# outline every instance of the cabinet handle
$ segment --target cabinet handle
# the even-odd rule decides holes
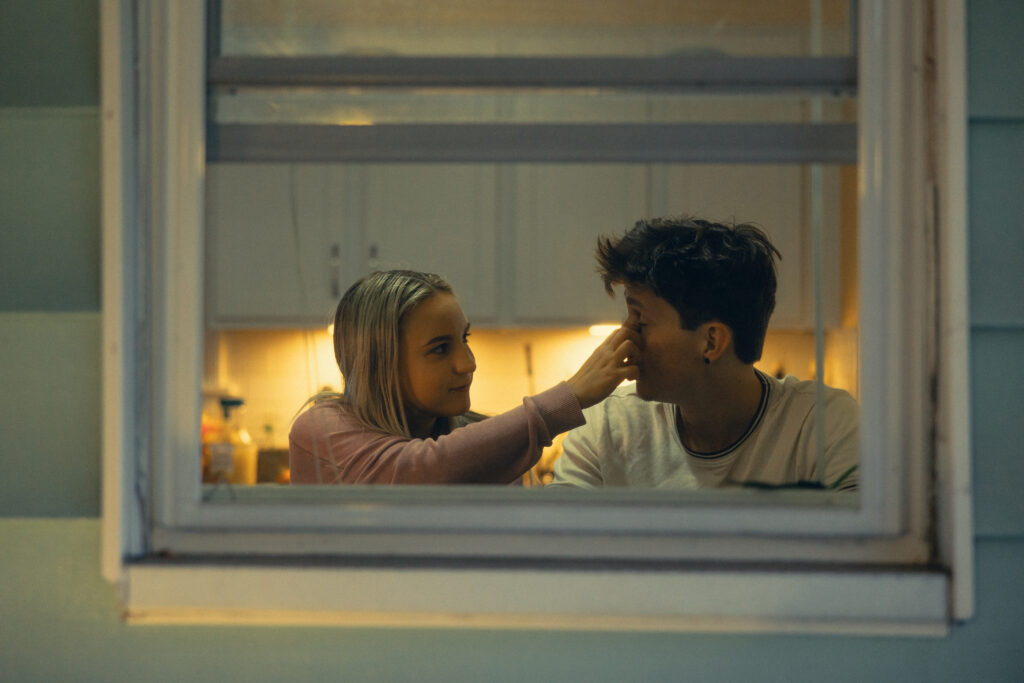
[[[331,244],[329,264],[331,269],[331,294],[333,299],[337,299],[341,296],[340,285],[340,266],[341,262],[340,255],[340,245],[337,243]]]

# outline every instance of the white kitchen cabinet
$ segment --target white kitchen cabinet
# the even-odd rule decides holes
[[[647,213],[647,166],[625,164],[583,165],[573,164],[517,165],[514,170],[514,299],[513,318],[518,325],[559,325],[617,322],[624,318],[624,304],[620,295],[614,301],[606,293],[596,270],[595,252],[598,235],[620,234]]]
[[[815,199],[811,166],[794,164],[656,164],[651,167],[651,214],[657,216],[687,215],[723,222],[750,222],[764,229],[783,257],[779,265],[776,307],[770,323],[773,329],[814,329],[814,306],[812,229],[816,203],[821,210],[823,275],[822,279],[824,326],[835,327],[839,319],[839,277],[840,174],[838,166],[821,166],[821,194]],[[753,98],[737,100],[713,97],[668,99],[652,102],[650,114],[653,120],[713,123],[786,122],[807,122],[811,103],[797,98]],[[837,104],[824,103],[829,116],[835,119]]]
[[[609,299],[596,272],[594,253],[598,235],[620,235],[641,217],[687,214],[719,220],[751,221],[763,226],[782,253],[776,311],[771,324],[776,329],[811,329],[814,324],[810,169],[799,166],[585,164],[336,164],[212,164],[208,169],[207,240],[207,320],[211,328],[320,326],[329,321],[340,295],[355,279],[376,269],[405,268],[439,273],[453,285],[470,320],[477,325],[559,326],[619,321],[625,311],[621,297]],[[823,273],[825,326],[834,326],[838,321],[839,261],[839,169],[823,169]]]
[[[306,164],[210,164],[207,169],[206,274],[207,323],[212,328],[304,326],[325,326],[331,319],[339,295],[356,274],[348,247],[352,239],[351,221],[345,219],[349,197],[334,190],[345,183],[345,170],[324,165]]]
[[[318,327],[329,322],[340,296],[354,280],[377,269],[402,268],[436,272],[452,283],[470,319],[493,323],[497,314],[495,215],[495,169],[491,165],[423,164],[334,165],[322,164],[217,164],[209,166],[207,200],[207,322],[211,328],[254,327]]]
[[[655,215],[687,215],[726,222],[750,222],[762,227],[783,256],[778,266],[778,285],[775,310],[771,322],[773,329],[812,329],[814,325],[814,305],[810,167],[797,165],[701,165],[657,165],[652,168],[652,210]],[[824,167],[822,173],[823,237],[822,241],[824,324],[830,328],[838,323],[839,297],[839,172],[837,167]]]
[[[445,278],[454,288],[465,313],[472,323],[492,324],[498,316],[497,249],[497,213],[496,166],[488,164],[371,164],[360,168],[361,225],[364,243],[363,263],[365,271],[401,268],[435,273]]]
[[[640,164],[610,163],[533,163],[507,166],[510,182],[502,186],[510,196],[508,221],[514,266],[509,272],[514,294],[509,300],[511,320],[518,325],[555,326],[618,322],[624,318],[624,305],[621,296],[613,300],[607,295],[596,271],[595,250],[599,235],[619,234],[649,212],[648,167]],[[648,115],[648,98],[631,93],[544,94],[534,93],[507,100],[505,113],[510,120],[523,123],[544,122],[604,123],[610,121],[645,121]]]

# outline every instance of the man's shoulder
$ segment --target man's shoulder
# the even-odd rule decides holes
[[[778,389],[775,389],[780,397],[796,401],[812,403],[817,402],[818,388],[816,380],[802,380],[792,375],[788,375],[782,379],[777,379],[766,375],[767,379]],[[827,385],[823,386],[825,399],[827,404],[856,404],[856,400],[849,392],[844,389]]]
[[[644,399],[637,395],[635,386],[631,383],[619,387],[603,401],[585,410],[586,424],[571,431],[565,436],[563,456],[555,463],[556,483],[571,483],[581,476],[588,481],[587,486],[602,485],[651,487],[664,480],[661,473],[666,463],[673,462],[672,454],[681,453],[680,449],[671,442],[674,434],[674,405]]]
[[[646,402],[636,394],[636,382],[626,382],[619,386],[608,396],[606,400],[611,399],[618,401],[637,401]]]
[[[637,394],[635,383],[628,383],[617,388],[603,401],[583,411],[588,424],[594,425],[599,424],[615,425],[616,429],[621,429],[627,426],[638,426],[642,423],[663,418],[671,412],[672,405],[654,401],[649,401],[642,398]]]
[[[648,401],[640,397],[636,391],[636,385],[633,381],[617,387],[605,400],[590,408],[598,408],[603,411],[642,410],[650,410],[655,409],[664,404],[654,401]]]
[[[813,380],[801,380],[793,376],[787,376],[780,380],[769,376],[773,391],[768,410],[778,419],[783,418],[787,420],[813,420],[818,399],[818,389],[817,382]],[[847,391],[843,389],[824,385],[823,389],[828,422],[834,426],[845,425],[854,429],[859,422],[860,406],[856,399]]]

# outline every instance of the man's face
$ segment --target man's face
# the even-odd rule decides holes
[[[690,391],[694,374],[703,371],[703,352],[699,332],[681,329],[679,314],[669,303],[646,288],[628,285],[625,289],[627,316],[624,326],[634,329],[640,335],[642,344],[639,362],[639,374],[636,385],[638,395],[643,399],[677,403]]]

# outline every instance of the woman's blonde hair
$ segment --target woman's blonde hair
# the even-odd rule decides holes
[[[410,436],[402,399],[399,370],[400,338],[405,317],[417,305],[436,293],[454,294],[452,287],[438,275],[406,270],[392,270],[373,273],[352,285],[341,298],[335,313],[333,339],[335,357],[344,380],[344,392],[341,398],[351,407],[355,416],[368,427],[397,435]]]

